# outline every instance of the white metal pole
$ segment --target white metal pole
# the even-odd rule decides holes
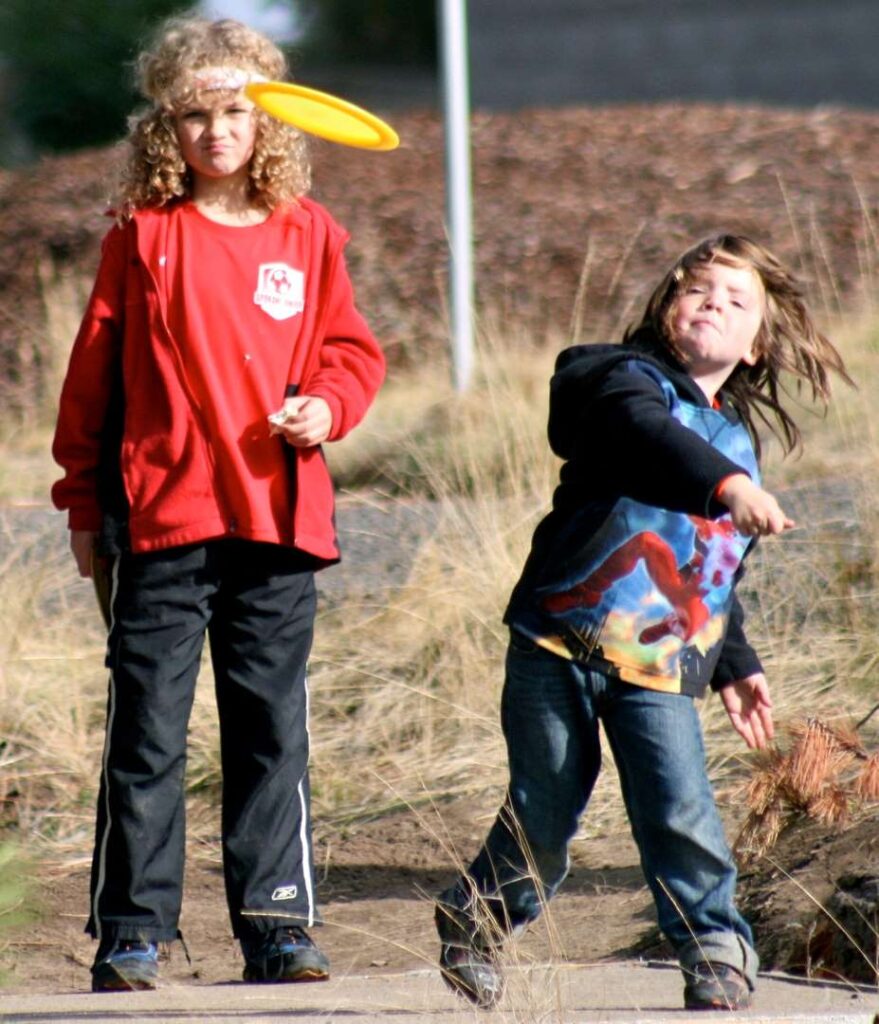
[[[470,384],[473,365],[473,265],[468,55],[466,0],[441,0],[440,26],[442,80],[445,130],[446,193],[450,254],[450,307],[452,342],[453,377],[456,390],[464,392]]]

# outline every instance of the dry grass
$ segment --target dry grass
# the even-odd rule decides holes
[[[0,429],[0,505],[13,504],[42,503],[46,501],[51,485],[59,475],[58,468],[52,461],[50,449],[52,436],[49,427],[25,428],[21,424]]]
[[[402,378],[389,380],[363,425],[340,443],[328,447],[327,456],[337,485],[344,490],[368,485],[393,496],[419,496],[439,500],[461,497],[487,500],[532,494],[547,502],[554,473],[552,458],[545,448],[545,429],[548,383],[555,356],[565,343],[561,338],[548,339],[537,347],[532,339],[493,326],[480,333],[472,386],[465,395],[454,392],[450,367],[432,362]]]
[[[391,501],[415,494],[430,496],[439,512],[437,528],[418,554],[406,581],[370,601],[350,602],[320,615],[311,674],[315,817],[326,830],[406,804],[415,807],[466,795],[477,814],[491,814],[505,784],[505,760],[497,716],[505,639],[501,613],[525,554],[533,527],[547,506],[557,468],[545,445],[546,386],[557,343],[536,349],[494,330],[481,339],[479,373],[470,394],[456,396],[435,367],[389,383],[365,426],[332,454],[335,473],[349,486],[367,479]],[[802,530],[761,546],[745,583],[751,635],[764,655],[780,720],[795,718],[802,708],[833,721],[867,711],[877,660],[877,530],[872,504],[877,472],[874,415],[869,396],[876,392],[876,328],[859,324],[839,338],[861,387],[855,392],[843,389],[829,418],[807,422],[807,454],[796,464],[768,464],[769,485],[800,488]],[[0,643],[0,718],[3,821],[53,859],[68,863],[85,855],[89,845],[106,691],[101,626],[86,585],[78,581],[54,518],[3,554],[0,612],[7,627]],[[214,829],[213,802],[220,782],[210,673],[206,665],[193,714],[189,774],[196,828]],[[718,701],[708,700],[703,710],[714,780],[724,786],[742,777],[743,748],[729,727]],[[611,778],[600,786],[584,825],[586,832],[623,826],[622,810]],[[811,485],[826,478],[835,501],[842,492],[849,526],[834,512],[827,523],[827,495]],[[13,496],[20,473],[7,474],[4,494]],[[31,440],[17,438],[16,451],[26,452]]]
[[[323,620],[314,676],[319,741],[316,745],[319,808],[326,820],[338,813],[341,793],[346,814],[370,814],[400,802],[465,795],[482,809],[494,805],[505,781],[504,755],[496,721],[505,637],[500,618],[509,590],[521,567],[533,526],[546,505],[555,469],[544,448],[545,376],[550,360],[518,351],[513,357],[491,353],[489,371],[471,395],[457,402],[447,395],[428,403],[405,383],[390,386],[386,401],[393,414],[373,431],[407,454],[397,491],[424,490],[440,502],[444,514],[434,537],[421,553],[406,585],[376,606],[336,613]],[[764,543],[752,561],[744,592],[750,611],[750,633],[765,659],[779,720],[795,718],[804,706],[839,721],[868,708],[879,649],[872,626],[879,608],[875,514],[871,506],[877,466],[871,382],[876,378],[876,329],[859,322],[837,335],[861,388],[856,391],[842,387],[828,417],[803,409],[807,453],[796,462],[769,463],[768,486],[790,490],[800,528],[783,539]],[[707,700],[703,712],[714,780],[724,785],[741,778],[745,751],[717,700]],[[623,812],[613,785],[599,790],[584,824],[586,830],[623,826]],[[456,429],[438,454],[436,438],[422,436],[439,408]],[[505,440],[506,453],[490,452],[488,473],[474,456],[487,436]],[[332,772],[352,751],[362,772]],[[415,396],[408,429],[399,409],[407,394]],[[526,410],[518,393],[523,379],[530,390]]]
[[[33,895],[30,880],[33,870],[31,858],[27,856],[17,844],[10,842],[0,843],[0,937],[15,929],[22,928],[34,920],[34,916],[38,911],[38,905]],[[0,966],[0,986],[6,981],[6,970]],[[0,940],[0,955],[3,951],[3,944]]]
[[[0,608],[5,628],[0,644],[0,736],[0,812],[4,824],[12,825],[28,845],[61,857],[75,856],[86,849],[91,830],[98,761],[102,745],[103,707],[106,690],[100,620],[84,587],[74,585],[75,572],[60,531],[60,518],[43,517],[24,534],[9,509],[0,518],[4,540],[0,562]]]

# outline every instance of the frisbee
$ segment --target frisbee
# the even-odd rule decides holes
[[[246,86],[245,91],[249,98],[268,114],[303,131],[337,143],[361,148],[389,151],[399,146],[399,136],[388,124],[369,112],[329,93],[292,83],[272,81],[268,82],[252,82]]]

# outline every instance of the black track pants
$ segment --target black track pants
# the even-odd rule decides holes
[[[112,622],[107,655],[110,677],[106,739],[99,797],[88,932],[98,937],[173,939],[177,934],[182,892],[185,836],[184,783],[187,729],[205,633],[209,635],[219,714],[223,778],[222,835],[226,891],[234,934],[243,939],[286,923],[316,924],[309,805],[307,660],[311,646],[315,608],[315,588],[311,564],[290,548],[244,541],[222,540],[118,559],[113,569]]]

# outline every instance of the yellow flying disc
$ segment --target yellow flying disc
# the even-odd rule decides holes
[[[334,142],[356,147],[378,150],[392,150],[399,145],[399,136],[388,124],[369,112],[334,95],[293,83],[272,81],[249,83],[244,90],[250,99],[270,115],[304,131]]]

